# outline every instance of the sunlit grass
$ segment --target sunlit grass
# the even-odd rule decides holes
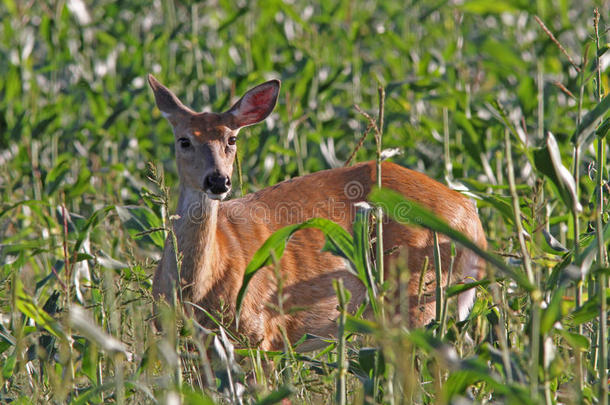
[[[608,271],[604,251],[610,237],[607,206],[606,134],[608,129],[608,2],[499,1],[431,2],[332,1],[309,5],[297,2],[199,2],[189,1],[63,2],[6,0],[0,4],[0,322],[0,402],[147,403],[154,401],[276,403],[287,397],[295,403],[448,403],[460,400],[499,403],[607,403],[607,333],[605,324]],[[453,306],[460,284],[443,291],[449,310],[442,322],[421,330],[406,330],[391,299],[378,312],[385,316],[366,320],[346,313],[341,319],[341,338],[316,353],[265,353],[240,347],[241,337],[205,332],[178,308],[162,312],[163,334],[152,325],[151,276],[162,249],[176,198],[177,177],[173,158],[171,129],[155,107],[144,78],[152,71],[194,109],[224,110],[243,91],[271,77],[283,80],[279,105],[265,124],[242,130],[238,145],[244,191],[255,191],[294,176],[344,164],[369,124],[353,105],[358,105],[374,118],[378,115],[378,86],[385,90],[383,146],[403,151],[391,160],[468,191],[476,199],[488,238],[491,262],[485,278],[477,286],[477,301],[467,321],[457,322]],[[355,161],[374,159],[377,151],[372,134],[355,153]],[[597,45],[592,21],[596,5],[600,13]],[[393,197],[380,191],[375,197],[390,203]],[[386,276],[406,269],[384,269]],[[401,286],[386,285],[388,293]]]

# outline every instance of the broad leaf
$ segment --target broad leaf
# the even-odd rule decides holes
[[[582,207],[578,200],[574,178],[568,169],[564,166],[562,162],[558,144],[554,136],[551,132],[547,132],[546,143],[546,147],[534,151],[534,163],[537,169],[550,179],[558,191],[565,204],[569,207],[575,207],[578,212],[582,211]]]
[[[543,312],[540,324],[540,331],[543,335],[550,331],[554,324],[561,319],[561,305],[565,291],[565,286],[562,285],[554,291],[552,296],[551,301],[547,307]]]
[[[355,317],[351,315],[347,315],[345,325],[345,331],[355,333],[366,334],[370,334],[382,331],[381,330],[381,327],[374,322]]]
[[[273,263],[273,260],[280,260],[283,254],[290,237],[296,232],[302,229],[315,228],[321,230],[326,237],[326,244],[323,249],[342,256],[352,263],[356,261],[354,257],[354,241],[351,235],[347,231],[337,224],[325,218],[313,218],[300,224],[289,225],[276,231],[268,238],[254,255],[245,270],[242,281],[242,285],[238,293],[236,303],[236,324],[238,325],[243,299],[247,291],[248,285],[253,276],[262,268]]]
[[[37,305],[31,296],[25,293],[21,281],[17,279],[14,287],[16,290],[16,300],[17,308],[25,315],[33,320],[38,325],[42,327],[55,337],[62,340],[66,339],[66,336],[59,322],[52,317],[42,308]]]
[[[413,201],[405,199],[402,195],[394,191],[385,189],[376,189],[369,196],[370,201],[383,207],[385,213],[398,222],[406,224],[416,224],[445,235],[469,249],[501,270],[505,274],[513,279],[523,288],[530,292],[535,290],[535,288],[522,273],[517,271],[505,264],[503,260],[494,254],[486,251],[481,248],[473,242],[464,234],[450,227],[446,222],[424,207]],[[410,209],[403,209],[408,206]]]
[[[582,147],[586,147],[593,137],[595,127],[599,119],[603,117],[606,112],[610,109],[610,95],[607,95],[595,108],[587,113],[583,118],[580,124],[572,136],[572,141],[573,143]]]
[[[148,237],[157,246],[162,248],[164,243],[161,220],[148,207],[142,206],[115,206],[116,211],[131,237],[135,239],[139,238],[143,236]]]

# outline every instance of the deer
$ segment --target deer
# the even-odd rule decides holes
[[[208,313],[220,313],[225,320],[236,315],[236,299],[248,263],[267,238],[280,228],[315,217],[328,218],[351,232],[358,204],[364,201],[376,183],[376,162],[365,162],[346,167],[329,169],[290,179],[235,199],[226,199],[232,188],[232,175],[240,129],[264,121],[275,108],[279,95],[280,80],[270,80],[249,90],[224,113],[196,112],[183,104],[176,95],[150,74],[148,80],[158,108],[173,128],[179,187],[177,207],[172,224],[176,245],[168,238],[153,278],[153,299],[175,305],[173,296],[207,311],[192,310],[191,315],[205,326],[210,324]],[[351,294],[349,310],[354,311],[366,298],[366,287],[353,273],[344,259],[322,250],[326,239],[319,229],[301,229],[292,236],[276,266],[268,266],[258,271],[250,281],[241,308],[238,333],[246,337],[249,343],[263,350],[283,350],[285,343],[282,328],[291,344],[306,334],[326,338],[336,335],[339,312],[333,281],[340,279]],[[389,220],[383,222],[384,263],[387,268],[402,257],[410,274],[406,287],[408,299],[408,326],[423,327],[435,317],[435,272],[433,264],[422,273],[423,264],[433,263],[434,233],[422,227],[408,226]],[[463,233],[481,248],[486,249],[487,241],[473,200],[423,174],[384,160],[381,166],[382,186],[393,190],[433,212],[455,229]],[[482,276],[486,262],[471,251],[458,245],[455,252],[452,281],[473,282]],[[451,257],[451,240],[438,234],[443,283],[446,279]],[[475,298],[475,289],[470,289],[458,296],[458,315],[460,320],[465,319]],[[283,313],[278,312],[278,272],[282,282]],[[310,350],[324,345],[315,341],[299,346],[298,350]],[[176,248],[182,259],[178,271]]]

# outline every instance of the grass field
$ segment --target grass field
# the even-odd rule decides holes
[[[469,403],[548,404],[608,404],[608,257],[608,175],[606,135],[609,129],[609,2],[555,0],[370,1],[366,0],[297,1],[89,0],[2,0],[0,10],[0,403],[278,403],[287,398],[294,403],[465,404]],[[237,143],[243,181],[235,176],[234,196],[255,191],[285,179],[345,164],[369,125],[355,105],[377,118],[380,86],[384,91],[383,149],[398,148],[402,153],[391,160],[453,186],[460,186],[476,198],[495,264],[488,264],[486,278],[477,284],[477,301],[467,321],[457,322],[453,307],[459,284],[438,292],[449,305],[427,329],[409,330],[379,315],[373,322],[347,316],[338,340],[315,353],[268,353],[240,348],[222,333],[205,335],[178,310],[165,316],[166,334],[156,333],[152,326],[151,280],[177,199],[172,130],[156,108],[145,78],[151,71],[193,109],[221,111],[252,86],[271,78],[282,79],[280,102],[266,123],[243,130]],[[354,157],[355,163],[376,158],[376,141],[370,133]],[[226,356],[209,361],[212,346],[222,347]],[[375,198],[391,203],[391,197],[380,192]],[[423,213],[417,220],[434,225]],[[390,291],[396,286],[384,284],[379,290]]]

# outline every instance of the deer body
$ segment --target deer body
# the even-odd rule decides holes
[[[181,184],[177,213],[179,217],[173,224],[179,250],[183,257],[179,277],[172,243],[168,241],[153,280],[153,293],[156,299],[171,299],[180,287],[182,300],[194,303],[212,313],[219,312],[229,320],[234,316],[237,293],[241,287],[244,271],[253,255],[273,232],[285,226],[316,217],[328,218],[350,231],[356,212],[355,204],[365,200],[376,181],[376,165],[371,162],[338,169],[326,170],[289,180],[234,200],[220,201],[228,192],[233,161],[232,140],[239,128],[264,119],[275,105],[279,82],[268,82],[248,92],[229,112],[221,114],[196,114],[184,107],[174,95],[150,76],[149,80],[160,109],[172,124],[177,142],[177,159]],[[292,343],[307,333],[328,338],[336,332],[337,301],[331,280],[341,278],[352,296],[352,310],[366,298],[366,288],[348,269],[348,265],[343,259],[322,250],[325,236],[317,229],[298,230],[291,238],[279,263],[279,274],[272,268],[264,268],[253,277],[244,300],[240,320],[240,331],[264,350],[283,349],[281,326]],[[387,162],[382,164],[382,184],[421,204],[446,220],[449,225],[465,234],[482,247],[487,244],[474,204],[465,197],[420,173]],[[426,255],[432,263],[433,233],[423,228],[404,226],[389,220],[384,226],[384,248],[393,252],[383,259],[388,266],[400,256],[405,257],[411,273],[407,288],[410,325],[421,326],[435,317],[433,265],[424,275],[424,294],[418,298],[421,271]],[[469,250],[457,249],[455,280],[480,278],[484,263]],[[440,236],[442,267],[445,273],[449,265],[450,240]],[[460,317],[465,318],[475,290],[459,297]],[[200,322],[209,323],[206,315],[195,308],[194,313]],[[281,280],[282,316],[277,310],[279,300],[278,275]]]

